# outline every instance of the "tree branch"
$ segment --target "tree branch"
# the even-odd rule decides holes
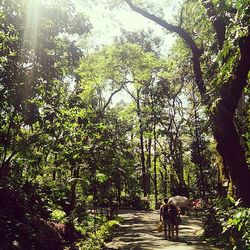
[[[107,107],[111,101],[113,96],[117,93],[121,91],[127,83],[131,82],[129,81],[125,81],[125,82],[121,84],[121,85],[118,89],[111,93],[111,94],[108,100],[104,106],[102,110],[104,112]]]
[[[124,89],[133,99],[137,104],[137,99],[129,89],[125,86]]]
[[[193,59],[193,69],[195,77],[195,81],[199,89],[199,91],[202,97],[205,95],[206,91],[205,85],[203,79],[200,63],[200,56],[202,55],[203,51],[199,48],[198,47],[195,42],[192,38],[185,30],[180,27],[170,24],[156,16],[147,12],[141,8],[137,6],[134,5],[131,0],[125,0],[125,1],[129,6],[132,10],[140,14],[148,19],[153,21],[158,24],[162,27],[167,30],[175,33],[179,35],[191,49],[193,56],[192,61]]]
[[[201,56],[202,52],[202,50],[198,48],[198,47],[190,35],[184,30],[180,27],[170,24],[154,15],[147,12],[139,7],[134,5],[131,0],[125,0],[126,2],[132,10],[153,21],[158,24],[165,29],[178,34],[188,45],[192,51],[192,53],[198,56]]]
[[[226,25],[225,20],[222,16],[218,16],[217,10],[215,8],[213,4],[210,0],[202,0],[202,4],[205,8],[208,16],[212,22],[213,26],[215,30],[219,47],[220,50],[221,48],[222,50],[225,39]]]

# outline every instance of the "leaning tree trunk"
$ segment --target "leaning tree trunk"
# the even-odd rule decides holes
[[[250,207],[250,196],[248,191],[250,190],[250,172],[246,161],[244,149],[240,142],[240,140],[234,121],[235,112],[244,88],[247,84],[247,78],[250,67],[250,36],[240,39],[240,47],[241,57],[234,74],[227,84],[227,85],[222,88],[221,93],[221,98],[214,116],[214,135],[217,142],[217,149],[223,158],[223,162],[229,173],[236,192],[236,196],[241,198],[244,206]]]

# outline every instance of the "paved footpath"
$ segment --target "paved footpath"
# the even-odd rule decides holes
[[[132,250],[140,250],[144,249],[151,250],[162,250],[166,249],[183,250],[218,250],[219,248],[214,247],[206,243],[201,241],[199,236],[201,233],[202,228],[202,224],[201,220],[195,217],[182,216],[182,222],[179,228],[179,242],[164,239],[163,233],[157,233],[157,224],[159,220],[159,211],[153,211],[149,212],[145,211],[121,210],[119,216],[124,217],[124,220],[119,227],[115,233],[112,241],[106,244],[106,249],[115,250],[113,249]]]

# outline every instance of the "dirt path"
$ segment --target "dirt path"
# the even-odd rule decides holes
[[[176,250],[214,250],[218,249],[200,241],[199,235],[202,225],[201,221],[197,218],[194,217],[182,216],[183,221],[180,226],[179,235],[179,242],[174,241],[164,240],[163,233],[158,233],[156,226],[159,220],[159,216],[158,211],[149,212],[139,211],[133,211],[120,211],[120,216],[124,218],[124,220],[121,224],[118,229],[115,233],[114,239],[106,245],[107,249],[138,250],[144,249],[153,250],[173,249]]]

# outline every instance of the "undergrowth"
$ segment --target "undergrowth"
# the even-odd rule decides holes
[[[222,247],[225,247],[222,249],[245,250],[250,250],[250,208],[240,207],[240,201],[235,201],[232,197],[228,197],[225,199],[216,199],[213,204],[206,211],[204,223],[205,228],[204,233],[205,238]]]
[[[102,249],[105,243],[106,242],[112,239],[113,231],[115,228],[119,223],[119,219],[113,219],[115,220],[110,220],[105,222],[97,229],[92,232],[88,233],[88,237],[86,239],[82,240],[81,240],[75,244],[75,247],[80,250],[98,250]]]

